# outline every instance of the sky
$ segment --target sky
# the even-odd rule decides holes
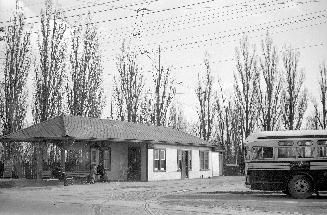
[[[120,45],[124,39],[129,41],[134,50],[144,53],[137,58],[149,83],[151,77],[149,72],[158,59],[158,46],[162,51],[162,65],[170,68],[171,74],[178,84],[177,89],[176,101],[182,106],[186,118],[190,121],[196,121],[197,117],[196,111],[197,105],[195,90],[198,74],[205,72],[203,61],[206,52],[208,52],[213,75],[216,80],[220,79],[226,94],[231,94],[233,87],[233,74],[235,70],[235,49],[239,44],[239,40],[246,34],[252,43],[256,45],[257,53],[260,54],[260,43],[268,30],[280,54],[285,46],[290,46],[301,53],[299,65],[304,72],[306,78],[304,83],[311,95],[318,96],[318,88],[319,66],[322,62],[327,61],[327,0],[170,0],[79,0],[53,0],[54,4],[63,10],[67,23],[73,27],[78,21],[83,20],[89,10],[100,32],[100,42],[104,71],[104,89],[107,96],[107,103],[102,118],[109,117],[109,99],[112,92],[113,78],[117,71],[115,63],[115,57],[119,52]],[[39,26],[39,13],[44,4],[42,0],[21,0],[20,3],[23,7],[26,17],[26,21],[35,33]],[[15,0],[0,0],[0,26],[5,26],[15,6]]]

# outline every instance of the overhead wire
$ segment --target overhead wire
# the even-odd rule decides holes
[[[323,14],[321,15],[318,13],[326,13],[327,9],[324,10],[303,14],[297,16],[284,18],[282,19],[270,21],[263,23],[262,23],[255,25],[251,25],[243,27],[247,29],[250,28],[250,30],[242,30],[239,28],[231,29],[223,31],[213,33],[213,35],[223,34],[224,33],[228,33],[228,34],[220,36],[216,36],[211,38],[203,37],[198,36],[193,42],[183,43],[179,43],[176,45],[168,45],[166,44],[170,41],[168,40],[163,42],[157,43],[152,43],[144,44],[138,47],[142,47],[149,51],[151,51],[150,50],[146,48],[150,46],[155,44],[161,46],[163,50],[166,49],[172,49],[176,50],[176,48],[185,46],[189,46],[193,44],[206,43],[212,42],[212,41],[235,36],[239,36],[244,33],[249,32],[247,33],[258,31],[265,30],[269,28],[274,28],[283,27],[286,25],[296,24],[301,23],[308,21],[314,21],[320,18],[323,19],[327,17],[327,14]],[[171,41],[176,41],[181,42],[189,37],[187,37],[186,38],[182,38],[178,40],[173,40]],[[300,18],[309,15],[313,15],[310,17],[296,20],[295,18]],[[283,23],[275,24],[276,22],[282,22],[283,20]],[[270,24],[271,24],[270,26],[263,26]],[[116,49],[112,49],[109,51],[113,51]],[[236,31],[236,34],[231,32]],[[196,37],[192,36],[190,38],[194,38]]]
[[[194,24],[190,26],[186,26],[179,28],[172,28],[168,30],[164,31],[156,32],[151,31],[152,29],[145,28],[144,31],[144,32],[148,32],[143,34],[142,34],[144,37],[155,36],[155,35],[164,34],[177,31],[181,31],[188,30],[190,29],[203,27],[207,25],[222,22],[243,18],[255,15],[267,13],[286,8],[290,7],[290,5],[287,6],[283,5],[285,6],[281,6],[274,9],[266,10],[260,11],[262,12],[256,11],[252,11],[252,13],[247,13],[243,15],[237,16],[230,16],[234,14],[235,13],[228,13],[223,17],[229,17],[225,19],[219,19],[204,23],[205,24]],[[178,40],[184,40],[184,38],[178,38],[180,39],[175,39]],[[250,12],[248,9],[244,11],[242,12]],[[271,6],[272,5],[266,4],[267,7]],[[111,43],[111,41],[109,41],[108,40],[107,44]],[[119,38],[123,38],[121,34]],[[112,41],[114,43],[117,41]]]

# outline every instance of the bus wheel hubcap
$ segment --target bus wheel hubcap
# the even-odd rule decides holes
[[[295,190],[298,192],[307,192],[309,190],[309,186],[308,182],[304,179],[302,179],[298,180],[295,184]]]

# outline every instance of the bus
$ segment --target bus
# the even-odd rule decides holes
[[[245,173],[246,177],[245,186],[253,190],[280,191],[295,198],[309,198],[314,192],[319,195],[318,191],[327,191],[327,130],[298,130],[296,131],[265,131],[252,134],[246,139],[245,146]]]

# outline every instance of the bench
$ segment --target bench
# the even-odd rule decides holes
[[[76,171],[72,172],[66,172],[66,176],[68,177],[81,178],[87,177],[90,173],[90,171]]]
[[[90,171],[76,171],[72,172],[66,172],[66,180],[70,181],[68,182],[69,184],[71,180],[72,182],[70,183],[73,183],[74,180],[78,179],[82,181],[82,183],[86,183],[88,179],[89,174],[90,176]]]
[[[42,171],[42,179],[49,179],[54,178],[52,176],[52,172],[50,171]]]

